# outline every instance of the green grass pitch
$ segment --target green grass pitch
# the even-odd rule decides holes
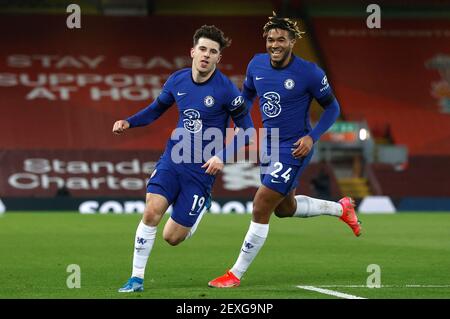
[[[158,230],[157,238],[147,266],[144,293],[120,294],[116,291],[130,276],[135,229],[141,217],[137,214],[129,215],[81,215],[76,213],[6,213],[0,217],[0,298],[169,298],[192,299],[239,298],[301,299],[338,298],[331,295],[300,289],[298,285],[319,287],[364,298],[450,298],[450,213],[404,213],[392,215],[361,215],[364,234],[359,238],[354,237],[349,227],[334,217],[324,216],[306,219],[272,217],[269,235],[265,245],[244,277],[238,289],[213,289],[207,287],[207,282],[231,267],[237,257],[250,220],[250,215],[205,215],[194,237],[173,248],[162,239],[163,220]],[[81,288],[69,289],[65,282],[70,274],[66,267],[71,264],[78,264],[81,270]],[[380,265],[382,288],[366,288],[369,264]]]

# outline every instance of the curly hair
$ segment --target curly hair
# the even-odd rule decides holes
[[[269,17],[269,21],[264,25],[263,29],[264,33],[263,32],[263,37],[267,37],[268,33],[271,29],[276,29],[276,28],[288,31],[289,32],[289,36],[293,39],[302,38],[302,34],[306,33],[304,32],[299,30],[299,28],[296,22],[288,18],[282,18],[277,16],[275,12],[273,12],[273,16]]]
[[[193,37],[193,44],[194,46],[198,44],[199,39],[203,37],[214,41],[220,44],[220,50],[221,51],[225,48],[230,46],[231,44],[231,39],[225,37],[223,31],[218,28],[214,25],[203,25],[203,26],[196,30],[196,31]]]

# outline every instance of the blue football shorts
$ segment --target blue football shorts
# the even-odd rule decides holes
[[[299,181],[301,175],[309,163],[313,154],[313,150],[305,157],[303,157],[298,160],[294,161],[292,156],[288,157],[282,154],[278,160],[279,161],[271,161],[267,163],[262,163],[260,167],[261,171],[260,175],[261,183],[267,187],[285,196],[291,192],[292,190],[297,188]]]
[[[187,227],[192,227],[195,223],[200,214],[204,208],[208,209],[211,204],[211,191],[215,177],[206,173],[198,172],[184,168],[182,164],[177,165],[170,163],[159,161],[147,184],[147,192],[164,196],[173,208],[171,218],[180,225]]]

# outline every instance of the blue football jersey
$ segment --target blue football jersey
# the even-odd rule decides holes
[[[197,83],[193,81],[191,68],[186,68],[173,73],[166,82],[158,98],[161,103],[168,105],[177,104],[179,116],[177,126],[178,132],[183,134],[173,133],[167,144],[166,149],[162,157],[163,160],[174,161],[173,154],[189,160],[183,166],[199,171],[204,172],[201,166],[210,158],[202,158],[205,147],[209,144],[207,154],[211,148],[213,155],[222,150],[225,140],[225,132],[230,122],[230,112],[242,105],[244,101],[238,88],[224,75],[217,68],[207,82]],[[210,128],[216,128],[211,136],[203,133]],[[221,137],[213,134],[220,131]],[[211,142],[216,141],[214,149]]]
[[[314,63],[302,59],[294,55],[289,64],[283,68],[274,68],[270,62],[270,57],[268,53],[255,55],[248,65],[243,91],[243,95],[246,101],[252,101],[257,94],[259,98],[259,104],[264,128],[268,129],[267,139],[270,145],[270,129],[279,128],[279,151],[284,161],[295,164],[300,162],[291,155],[293,144],[301,137],[309,134],[311,128],[309,111],[312,98],[321,99],[333,93],[324,71]],[[278,150],[272,149],[272,152]]]

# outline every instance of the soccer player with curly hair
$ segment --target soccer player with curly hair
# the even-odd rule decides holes
[[[275,13],[263,27],[267,53],[255,55],[249,63],[243,89],[243,95],[248,105],[252,105],[254,98],[258,96],[263,125],[268,131],[266,138],[268,151],[261,157],[261,185],[254,196],[253,205],[252,220],[244,241],[238,258],[232,268],[223,275],[209,282],[209,287],[224,288],[236,287],[240,285],[240,280],[264,244],[269,232],[269,220],[273,211],[277,217],[313,217],[321,215],[329,215],[337,217],[350,226],[355,236],[361,235],[361,227],[354,209],[354,201],[347,196],[336,202],[317,199],[301,195],[295,196],[295,192],[300,176],[310,161],[313,154],[313,146],[323,133],[327,131],[339,116],[340,108],[323,70],[313,63],[295,56],[292,51],[296,41],[302,37],[303,32],[299,30],[297,23],[288,18],[277,17]],[[313,98],[317,100],[324,110],[316,126],[312,129],[309,117],[310,104]],[[271,145],[271,135],[278,130],[279,146]]]

